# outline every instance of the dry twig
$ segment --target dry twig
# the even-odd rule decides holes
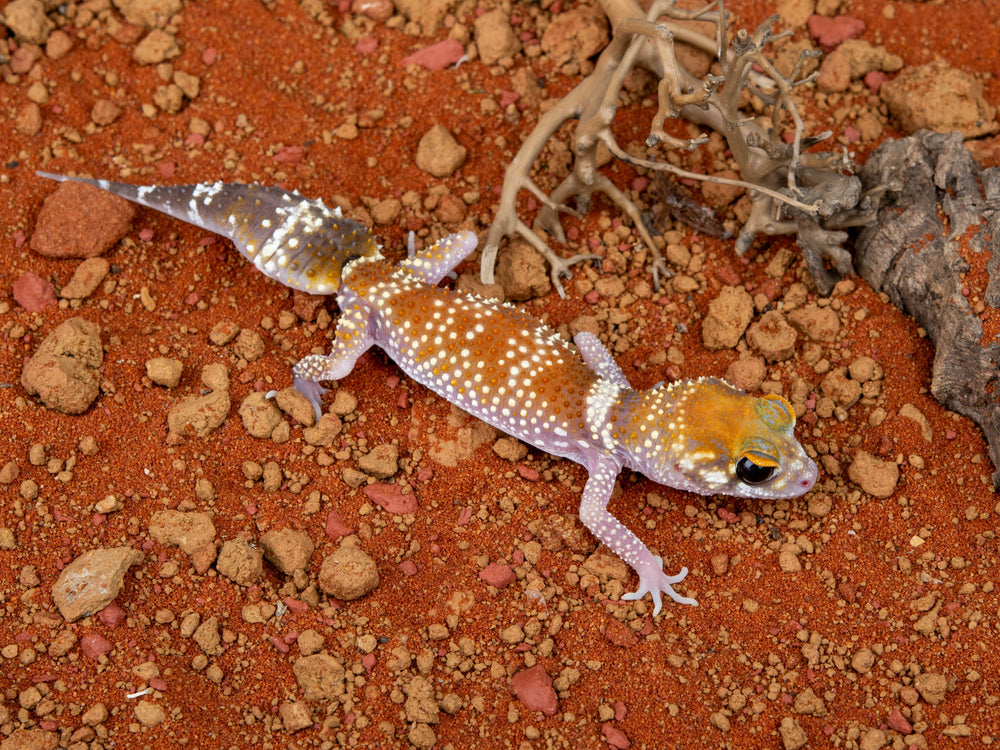
[[[751,33],[740,29],[730,43],[724,0],[716,0],[695,11],[677,8],[674,0],[657,0],[645,15],[633,0],[599,0],[615,31],[609,45],[600,55],[593,72],[541,118],[507,169],[496,216],[490,227],[482,255],[481,277],[490,284],[500,240],[518,234],[549,260],[555,288],[564,296],[561,280],[573,264],[597,257],[586,253],[564,259],[552,251],[540,235],[543,230],[565,245],[559,213],[577,216],[586,211],[594,191],[603,192],[631,221],[653,256],[653,282],[670,273],[632,200],[597,169],[597,147],[602,142],[613,156],[632,165],[685,178],[744,187],[752,199],[752,211],[736,242],[736,252],[743,255],[758,234],[796,234],[810,271],[821,293],[828,293],[841,275],[851,269],[851,257],[842,247],[846,227],[870,223],[878,206],[874,195],[865,194],[846,152],[805,153],[807,149],[829,137],[829,132],[805,138],[803,123],[791,95],[795,88],[812,83],[813,76],[801,76],[804,54],[786,79],[763,53],[764,46],[783,35],[772,35],[774,16]],[[651,124],[646,146],[693,150],[707,141],[707,134],[684,141],[664,132],[665,120],[681,117],[719,132],[726,140],[743,179],[734,180],[686,171],[663,160],[638,158],[623,150],[610,129],[626,74],[637,66],[658,77],[658,107]],[[532,181],[530,171],[545,145],[565,122],[577,118],[572,148],[575,158],[572,172],[548,196]],[[676,43],[688,44],[714,56],[721,74],[697,78],[680,63],[674,49]],[[516,197],[523,188],[543,203],[532,228],[517,217]],[[739,110],[741,91],[748,90],[764,104],[766,116],[750,117]],[[714,41],[677,23],[684,20],[711,21],[718,30]],[[784,142],[790,120],[792,138]],[[576,211],[566,204],[573,197]]]

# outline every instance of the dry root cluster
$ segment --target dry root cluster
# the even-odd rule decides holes
[[[504,237],[520,236],[550,261],[552,279],[560,294],[564,294],[560,280],[573,264],[596,257],[586,253],[565,259],[553,252],[541,235],[547,233],[563,244],[566,240],[559,214],[579,215],[587,210],[594,191],[603,192],[631,221],[652,254],[654,283],[669,272],[634,202],[597,168],[598,145],[603,143],[614,157],[634,166],[693,179],[746,187],[753,208],[736,241],[736,253],[743,254],[758,235],[795,234],[820,293],[828,293],[841,275],[851,270],[851,257],[843,247],[847,227],[867,224],[874,219],[882,189],[864,191],[846,151],[810,153],[806,150],[830,136],[829,131],[807,137],[792,95],[794,89],[812,83],[814,75],[803,75],[804,53],[786,78],[764,53],[765,46],[784,34],[772,34],[775,16],[750,33],[743,29],[730,36],[724,3],[717,0],[695,11],[678,8],[673,0],[656,0],[645,15],[633,0],[600,0],[613,28],[613,39],[599,57],[593,72],[541,118],[506,171],[497,214],[489,230],[482,256],[482,281],[492,283],[497,250]],[[644,159],[628,153],[617,142],[611,128],[627,73],[638,66],[658,78],[657,107],[646,142],[649,148],[694,150],[708,140],[707,132],[694,139],[678,139],[663,130],[666,120],[680,117],[721,134],[739,168],[740,181],[687,171],[661,159]],[[568,120],[578,120],[573,137],[574,164],[571,173],[548,195],[531,180],[530,171],[546,144]],[[684,43],[714,56],[718,73],[696,78],[679,60],[674,47]],[[515,204],[521,189],[531,192],[543,205],[531,227],[519,219]],[[715,40],[680,25],[679,21],[709,21],[716,26]],[[744,90],[763,103],[762,114],[750,115],[740,110]]]

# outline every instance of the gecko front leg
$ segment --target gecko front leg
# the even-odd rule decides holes
[[[661,608],[661,594],[665,594],[679,604],[698,605],[695,599],[682,596],[673,590],[673,585],[683,580],[688,572],[685,566],[678,575],[668,576],[663,571],[661,558],[652,554],[638,537],[617,520],[607,509],[621,465],[611,458],[602,456],[592,468],[584,489],[580,512],[581,520],[594,535],[627,563],[639,576],[639,588],[634,592],[623,595],[623,600],[637,600],[650,593],[654,602],[653,616],[657,615]]]

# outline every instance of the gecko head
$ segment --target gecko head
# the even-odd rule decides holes
[[[645,421],[647,426],[640,471],[660,483],[708,495],[716,494],[765,499],[792,498],[800,496],[812,488],[817,478],[817,467],[794,436],[795,415],[791,406],[784,398],[774,395],[752,397],[717,379],[700,379],[658,388],[645,392],[638,419],[631,419],[632,432]]]

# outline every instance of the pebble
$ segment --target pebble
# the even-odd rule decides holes
[[[939,60],[923,65],[906,67],[893,79],[885,82],[880,88],[879,96],[908,135],[925,128],[941,133],[958,130],[967,140],[995,133],[1000,127],[996,121],[997,108],[989,103],[984,95],[982,82],[965,72]]]
[[[266,559],[285,575],[291,575],[297,570],[307,570],[315,547],[310,537],[306,532],[289,528],[267,531],[259,540]]]
[[[487,65],[493,65],[505,58],[511,57],[519,51],[521,45],[511,26],[509,15],[502,10],[496,9],[487,12],[478,17],[474,23],[474,33],[476,44],[480,59]]]
[[[558,706],[558,699],[552,683],[552,679],[541,665],[536,665],[530,668],[522,670],[513,676],[511,680],[510,690],[529,711],[539,711],[548,717],[556,713]]]
[[[203,546],[215,540],[216,530],[209,514],[202,512],[188,512],[172,510],[155,511],[150,521],[149,533],[155,540],[164,545],[180,547],[186,554],[190,555]]]
[[[155,65],[181,55],[181,48],[175,36],[161,29],[154,29],[133,48],[132,58],[140,65]]]
[[[505,300],[520,301],[546,295],[551,289],[551,280],[543,257],[522,239],[513,239],[499,252],[495,272],[496,283],[502,286]]]
[[[500,589],[514,583],[516,577],[511,567],[500,563],[493,562],[487,565],[479,574],[480,579],[484,581],[487,585]]]
[[[166,719],[166,715],[163,709],[158,705],[149,701],[142,700],[135,706],[134,713],[137,720],[145,727],[154,727],[162,723]]]
[[[415,513],[418,508],[417,498],[412,491],[404,495],[399,485],[379,483],[365,486],[362,491],[366,496],[389,513],[393,515],[405,515]]]
[[[753,300],[747,291],[741,287],[727,286],[721,289],[719,294],[709,303],[708,312],[703,322],[702,337],[705,347],[710,350],[734,349],[742,337],[752,319],[754,309]]]
[[[113,649],[112,643],[99,634],[95,633],[88,633],[79,640],[81,652],[88,658],[96,660],[101,656],[108,654]]]
[[[782,361],[789,358],[794,354],[797,335],[795,329],[790,326],[782,313],[776,310],[770,310],[762,315],[759,320],[750,325],[746,335],[748,343],[759,352],[767,361],[772,362]]]
[[[336,659],[326,654],[314,654],[296,659],[292,668],[299,687],[303,692],[303,697],[310,701],[336,701],[345,691],[345,668]]]
[[[540,42],[542,50],[555,67],[574,62],[578,66],[605,48],[610,40],[607,16],[597,8],[587,5],[582,5],[552,16],[552,21],[545,30]]]
[[[405,67],[412,65],[416,65],[431,71],[439,71],[459,62],[465,54],[465,50],[461,42],[456,39],[448,38],[425,47],[401,59],[400,64]]]
[[[3,22],[20,42],[35,45],[44,44],[55,27],[54,23],[46,16],[44,4],[38,0],[14,0],[3,9]]]
[[[334,598],[349,601],[361,598],[379,585],[379,576],[377,566],[374,560],[362,550],[351,544],[344,543],[336,551],[324,559],[318,577],[318,583],[323,592]]]
[[[47,307],[57,303],[54,285],[49,281],[40,277],[32,271],[26,271],[13,284],[12,293],[15,300],[24,310],[34,313],[41,312]]]
[[[858,450],[848,469],[848,476],[852,482],[858,485],[866,492],[876,497],[889,497],[895,490],[900,477],[899,469],[895,462],[879,460],[864,450]]]
[[[79,317],[74,317],[65,321],[51,332],[37,349],[22,371],[21,384],[30,395],[38,396],[47,407],[63,414],[80,414],[86,411],[99,395],[100,374],[98,370],[103,363],[104,354],[98,325]]]
[[[77,266],[68,282],[60,291],[59,296],[65,299],[84,299],[90,296],[104,280],[110,269],[110,263],[103,257],[92,257],[84,260]]]
[[[398,472],[398,449],[390,443],[377,445],[367,453],[361,456],[358,461],[359,468],[367,474],[377,479],[388,479]]]
[[[52,589],[53,601],[66,621],[73,622],[89,614],[101,610],[117,597],[123,586],[125,573],[132,565],[140,563],[144,557],[142,553],[129,547],[93,549],[80,555],[62,570]]]
[[[146,361],[145,366],[147,375],[152,382],[158,385],[168,388],[174,388],[179,384],[183,369],[183,363],[175,359],[163,357],[158,357]]]
[[[467,149],[459,144],[451,134],[441,125],[435,124],[422,136],[418,144],[415,160],[416,164],[419,168],[435,177],[442,178],[450,176],[462,166],[467,156]]]
[[[922,699],[931,705],[938,705],[944,701],[948,687],[947,680],[944,675],[933,673],[924,673],[915,677],[914,684]]]
[[[124,237],[135,214],[135,206],[124,199],[92,186],[74,182],[61,182],[44,201],[29,243],[33,250],[43,256],[57,258],[88,258],[102,255]]]
[[[309,707],[306,703],[298,701],[282,703],[279,708],[279,715],[281,719],[282,725],[287,732],[294,733],[311,726],[313,723]]]
[[[253,437],[261,439],[268,439],[282,420],[282,413],[273,400],[268,398],[263,392],[256,391],[250,393],[244,398],[239,407],[238,412],[246,431]]]
[[[847,40],[861,35],[866,29],[865,23],[860,19],[845,15],[831,17],[819,15],[812,15],[808,20],[807,24],[810,36],[826,49],[832,49]]]
[[[249,586],[259,582],[263,577],[263,553],[244,539],[237,538],[226,541],[219,552],[215,565],[220,574],[242,586]]]
[[[202,382],[212,391],[205,395],[188,397],[175,404],[168,413],[167,420],[169,432],[167,441],[171,446],[182,442],[185,437],[192,436],[203,438],[219,427],[224,421],[230,410],[228,367],[220,363],[206,365],[202,372]]]

